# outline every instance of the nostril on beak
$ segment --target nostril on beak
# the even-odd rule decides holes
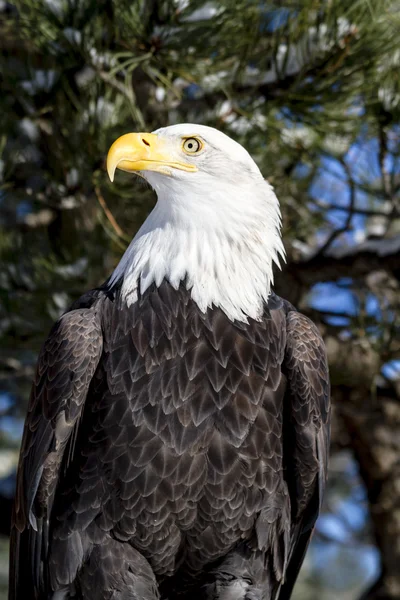
[[[144,138],[142,138],[142,142],[147,146],[150,146],[150,143]]]

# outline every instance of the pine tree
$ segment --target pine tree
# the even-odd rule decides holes
[[[331,501],[346,478],[342,449],[350,449],[358,464],[370,507],[372,538],[380,553],[382,573],[375,586],[363,595],[364,600],[394,599],[400,596],[400,509],[400,391],[398,370],[399,346],[400,184],[400,15],[397,3],[385,0],[305,0],[301,1],[217,0],[23,0],[15,3],[0,2],[1,91],[0,98],[0,244],[2,264],[0,279],[0,332],[2,347],[0,370],[7,379],[3,389],[17,399],[8,410],[18,419],[24,414],[35,355],[52,321],[81,293],[105,280],[154,202],[154,193],[126,174],[119,173],[116,186],[109,183],[103,164],[111,142],[126,131],[147,131],[179,121],[214,125],[247,147],[275,189],[282,205],[287,265],[276,278],[276,289],[319,323],[326,340],[330,359],[335,413],[333,454],[342,465],[339,480],[332,475]],[[306,587],[305,598],[336,598],[316,588],[316,577],[309,576],[313,587]],[[365,529],[351,532],[354,543],[365,543]],[[2,432],[3,447],[14,442]]]

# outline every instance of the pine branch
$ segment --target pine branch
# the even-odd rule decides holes
[[[329,249],[337,238],[344,233],[350,230],[352,219],[354,215],[354,210],[356,198],[356,188],[349,167],[343,158],[340,162],[345,170],[348,178],[348,183],[350,195],[349,201],[349,205],[347,211],[347,217],[345,222],[342,227],[335,230],[329,235],[327,239],[324,243],[317,251],[315,258],[325,254]]]

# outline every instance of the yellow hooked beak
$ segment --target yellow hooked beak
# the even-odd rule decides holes
[[[118,138],[112,145],[108,153],[107,160],[107,171],[111,181],[113,181],[115,172],[117,168],[127,172],[148,171],[156,171],[167,175],[171,175],[171,169],[177,169],[192,172],[198,171],[195,165],[174,159],[171,155],[171,147],[169,142],[156,134],[150,133],[129,133]]]

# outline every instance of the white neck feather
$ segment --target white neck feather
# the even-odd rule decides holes
[[[214,177],[208,182],[204,173],[193,186],[182,186],[182,181],[169,178],[166,186],[164,175],[146,173],[146,177],[157,192],[158,202],[132,241],[110,279],[110,286],[123,279],[121,295],[129,305],[137,301],[138,293],[143,294],[152,283],[159,286],[165,278],[176,290],[184,279],[192,298],[203,312],[213,305],[222,309],[231,320],[260,319],[273,282],[273,263],[279,266],[279,256],[284,257],[284,251],[280,234],[280,214],[278,201],[270,185],[261,178],[250,185],[246,183],[216,185]],[[211,190],[208,197],[203,194],[205,189]]]

